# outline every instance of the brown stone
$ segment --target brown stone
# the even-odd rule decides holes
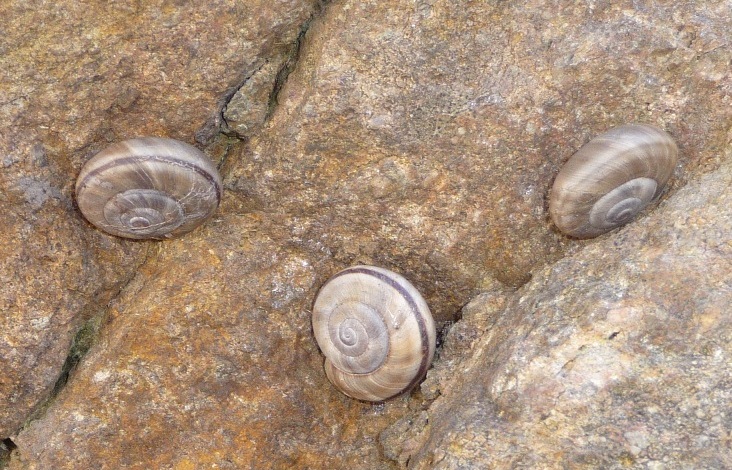
[[[1,367],[0,382],[0,435],[3,439],[17,430],[35,407],[48,397],[60,377],[75,335],[85,322],[101,311],[109,300],[116,295],[133,273],[147,251],[144,245],[110,239],[83,226],[69,196],[53,183],[57,180],[48,165],[34,167],[33,176],[14,173],[18,179],[12,186],[0,182],[3,235],[0,241],[0,348]]]
[[[218,134],[223,104],[264,60],[277,62],[292,51],[302,23],[310,17],[316,1],[237,2],[232,0],[207,2],[205,6],[175,2],[52,2],[39,5],[18,1],[3,2],[0,6],[3,27],[0,42],[0,163],[0,220],[4,229],[0,249],[0,361],[0,441],[16,431],[37,405],[47,398],[60,376],[73,340],[83,323],[99,312],[135,272],[151,245],[122,241],[101,234],[84,221],[74,205],[72,189],[81,165],[107,143],[143,135],[171,136],[188,142],[210,142]],[[275,81],[259,85],[269,91],[259,94],[266,104]]]
[[[732,463],[730,442],[732,391],[732,322],[727,313],[732,301],[732,242],[732,158],[721,169],[685,186],[648,218],[536,273],[533,280],[517,292],[503,312],[493,318],[481,340],[456,368],[461,376],[443,378],[443,393],[420,421],[430,423],[400,430],[401,442],[389,441],[388,454],[416,469],[499,468],[533,467],[542,468],[728,468]],[[476,301],[472,309],[494,310],[489,300]]]
[[[311,335],[309,305],[326,272],[333,270],[333,262],[317,251],[303,250],[287,242],[284,220],[246,211],[244,202],[230,195],[215,221],[184,238],[164,244],[157,259],[144,265],[119,298],[111,306],[107,325],[80,367],[43,417],[31,423],[13,440],[19,446],[10,468],[200,468],[391,468],[379,453],[376,441],[379,431],[406,411],[407,397],[377,406],[349,399],[328,383],[323,370],[323,360]]]
[[[22,360],[13,359],[10,385],[0,381],[1,399],[27,393],[14,409],[0,409],[11,433],[50,391],[75,331],[94,313],[103,325],[90,351],[46,410],[16,434],[11,468],[395,468],[441,468],[647,465],[729,466],[729,323],[723,313],[730,303],[729,191],[732,130],[728,35],[732,21],[727,6],[709,1],[669,6],[639,2],[424,2],[347,0],[318,9],[321,2],[212,2],[204,8],[173,3],[100,5],[94,8],[57,3],[42,12],[17,2],[0,7],[3,17],[16,19],[0,48],[1,117],[12,125],[1,138],[0,205],[11,234],[3,242],[3,303],[11,307],[0,334],[0,358],[14,357],[2,347],[23,337]],[[381,406],[349,400],[328,384],[310,328],[309,313],[316,290],[331,274],[354,263],[376,264],[403,274],[424,293],[441,327],[457,320],[462,306],[464,319],[442,337],[437,363],[419,390]],[[219,213],[205,226],[178,240],[156,246],[139,270],[148,245],[114,240],[85,225],[72,205],[71,186],[81,164],[107,142],[142,134],[159,134],[212,145],[208,151],[220,160],[227,188]],[[660,206],[623,229],[584,243],[566,239],[552,228],[546,213],[546,194],[561,164],[590,137],[625,122],[649,122],[665,129],[680,143],[680,164]],[[298,47],[298,37],[314,10],[319,12]],[[216,135],[220,130],[243,137],[242,142]]]
[[[562,256],[569,243],[552,228],[546,213],[546,195],[561,164],[592,137],[622,123],[647,122],[666,129],[680,144],[682,159],[673,184],[677,188],[699,169],[719,164],[720,151],[729,142],[730,102],[727,32],[730,15],[719,4],[660,7],[627,2],[591,4],[570,1],[506,3],[441,1],[424,3],[371,1],[334,2],[308,32],[297,67],[283,88],[270,123],[227,167],[229,185],[257,202],[267,212],[299,214],[298,225],[290,228],[303,242],[321,245],[346,265],[364,261],[411,274],[413,283],[424,293],[440,322],[455,320],[460,307],[496,279],[514,288],[528,281],[532,270]]]

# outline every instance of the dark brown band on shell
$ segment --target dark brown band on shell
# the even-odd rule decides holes
[[[185,169],[193,171],[207,180],[216,190],[217,204],[220,203],[222,195],[222,189],[217,180],[206,170],[190,162],[172,157],[167,157],[156,155],[135,155],[137,156],[122,157],[115,159],[88,172],[78,184],[79,188],[87,185],[88,181],[107,170],[121,165],[141,163],[146,163],[152,161],[164,163],[179,166]]]

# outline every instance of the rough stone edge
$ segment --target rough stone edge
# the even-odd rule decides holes
[[[122,285],[110,299],[107,305],[98,310],[76,331],[58,378],[49,396],[37,404],[18,429],[10,436],[0,438],[0,470],[4,469],[13,460],[13,456],[18,448],[11,437],[18,434],[32,422],[42,418],[45,413],[68,382],[74,371],[83,360],[90,348],[95,344],[101,330],[109,315],[109,306],[115,302],[135,280],[140,269],[157,258],[158,250],[149,249],[130,278],[122,281]],[[278,97],[290,74],[295,68],[300,58],[300,53],[304,39],[312,23],[326,13],[326,7],[332,0],[319,0],[314,6],[312,13],[300,26],[295,43],[288,46],[290,52],[278,72],[269,97],[269,108],[264,124],[271,118],[278,104]],[[233,138],[239,141],[246,141],[244,137],[230,134],[224,116],[224,111],[235,94],[266,62],[249,74],[236,86],[225,91],[221,99],[217,102],[215,115],[202,126],[195,134],[195,141],[208,149],[221,144],[218,138],[222,136]],[[217,162],[217,169],[222,170],[233,143],[229,140],[224,143],[218,158],[214,157]]]

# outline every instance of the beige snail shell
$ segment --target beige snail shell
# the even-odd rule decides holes
[[[76,182],[76,195],[78,206],[86,219],[100,229],[113,235],[135,239],[163,239],[177,237],[194,229],[210,217],[218,206],[222,196],[222,182],[214,163],[198,149],[188,144],[169,138],[147,137],[132,139],[110,145],[97,154],[84,165]]]
[[[434,322],[426,302],[415,288],[404,277],[382,268],[360,265],[348,268],[334,275],[321,289],[314,303],[312,321],[315,338],[326,359],[325,364],[326,375],[337,388],[350,397],[360,400],[378,402],[394,397],[410,390],[424,377],[434,356],[436,337]]]
[[[549,209],[554,224],[566,235],[582,239],[595,237],[629,222],[648,204],[660,195],[676,164],[678,151],[675,141],[665,132],[651,125],[633,124],[614,128],[588,142],[568,160],[556,178],[551,191]]]

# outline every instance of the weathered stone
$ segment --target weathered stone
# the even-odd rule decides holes
[[[241,86],[227,104],[223,114],[226,126],[225,131],[232,133],[241,138],[246,138],[262,127],[270,113],[270,102],[274,91],[271,87],[276,81],[278,75],[285,64],[287,58],[283,57],[278,61],[265,61],[258,70]]]
[[[0,184],[0,201],[3,235],[0,241],[0,335],[0,402],[0,440],[9,436],[25,421],[31,410],[48,397],[60,376],[73,339],[82,324],[100,311],[128,280],[146,252],[144,245],[110,239],[83,226],[68,194],[60,189],[49,165],[34,168],[33,176],[20,176],[14,185]]]
[[[28,268],[50,311],[71,315],[68,330],[48,329],[47,337],[67,346],[81,321],[106,303],[143,258],[142,245],[109,239],[81,222],[71,202],[71,185],[81,163],[108,141],[145,133],[209,142],[220,127],[247,138],[222,163],[227,190],[219,216],[186,238],[162,245],[107,309],[107,322],[90,352],[46,411],[0,447],[18,446],[11,468],[350,468],[523,466],[608,466],[690,458],[714,466],[729,466],[724,430],[728,430],[729,330],[722,307],[729,305],[729,200],[715,200],[707,190],[716,185],[729,194],[729,166],[700,183],[699,178],[732,157],[728,32],[731,20],[726,5],[708,1],[661,6],[642,2],[425,2],[349,0],[330,4],[304,37],[299,60],[278,95],[274,80],[298,48],[293,42],[317,2],[213,2],[204,7],[163,3],[92,8],[57,4],[42,12],[14,3],[0,13],[17,20],[0,53],[3,94],[0,113],[12,125],[0,140],[4,168],[0,201],[17,220],[40,219],[4,241],[2,254],[16,252],[22,236],[38,245],[2,271],[16,284]],[[345,398],[327,382],[309,324],[309,310],[317,288],[335,271],[354,263],[378,264],[406,275],[424,293],[440,322],[455,321],[459,308],[478,292],[487,292],[463,311],[465,319],[447,334],[434,369],[420,389],[385,405],[368,405]],[[668,130],[679,142],[682,159],[662,209],[598,240],[573,243],[552,230],[546,215],[545,195],[562,162],[595,134],[627,121],[648,121]],[[74,256],[88,270],[66,290],[67,279],[44,265],[49,249],[44,237],[55,230],[76,233],[59,252],[86,241],[90,249]],[[496,282],[513,287],[528,281],[536,278],[514,298]],[[219,138],[210,153],[224,154],[233,141]],[[691,291],[694,285],[717,288],[705,297]],[[70,298],[81,284],[93,300]],[[682,194],[690,213],[677,211]],[[30,321],[10,319],[27,331]],[[651,231],[662,220],[671,225]]]
[[[102,310],[142,263],[149,245],[116,240],[101,234],[83,221],[73,202],[72,189],[81,164],[109,142],[142,135],[170,136],[189,142],[209,142],[219,131],[221,111],[225,101],[264,60],[279,60],[293,49],[302,24],[311,16],[316,0],[260,2],[212,1],[204,5],[162,1],[148,2],[81,3],[70,1],[31,3],[12,0],[1,4],[2,34],[0,41],[0,218],[4,232],[0,247],[0,369],[0,441],[16,431],[32,410],[48,396],[60,375],[74,336],[85,321]],[[275,82],[260,85],[272,91]]]
[[[441,344],[433,367],[428,373],[426,378],[419,387],[425,399],[432,400],[437,398],[443,393],[442,388],[449,385],[462,359],[468,355],[476,342],[497,319],[496,317],[502,313],[511,292],[497,283],[493,288],[477,296],[467,305],[462,310],[461,320],[450,327]]]
[[[479,295],[463,308],[461,320],[450,327],[440,345],[433,366],[420,386],[421,396],[424,400],[433,401],[445,392],[455,382],[454,378],[465,366],[465,358],[469,356],[473,347],[483,334],[497,320],[496,316],[501,314],[510,295],[510,291],[496,282],[496,286]],[[421,435],[429,428],[429,413],[420,408],[416,412],[408,413],[381,433],[379,440],[384,450],[385,457],[395,461],[402,466],[406,465],[413,454],[417,452],[425,437]]]
[[[310,331],[310,305],[317,289],[334,266],[326,254],[301,249],[287,240],[284,220],[246,211],[246,202],[229,195],[215,220],[187,237],[161,245],[160,256],[144,265],[122,295],[111,304],[109,321],[99,339],[45,415],[28,426],[13,441],[19,446],[10,468],[34,469],[125,468],[390,468],[391,464],[380,456],[377,441],[380,430],[406,412],[407,397],[376,406],[351,400],[332,387],[323,372],[323,360]]]
[[[586,246],[582,251],[540,271],[529,284],[519,290],[503,313],[495,319],[470,356],[457,367],[460,377],[445,378],[446,392],[428,409],[427,424],[401,433],[403,441],[386,450],[413,468],[661,468],[729,468],[732,464],[730,441],[732,393],[732,320],[727,313],[732,302],[732,147],[722,168],[681,189],[652,215],[614,235]]]
[[[228,184],[251,198],[266,211],[298,214],[297,238],[323,246],[345,265],[365,261],[410,274],[441,322],[454,320],[461,306],[496,279],[513,287],[528,281],[532,269],[559,258],[569,244],[551,226],[546,213],[546,195],[561,164],[592,136],[626,122],[648,122],[667,129],[681,146],[682,158],[672,191],[700,168],[717,164],[720,152],[728,142],[731,112],[727,38],[731,18],[725,5],[715,2],[665,6],[641,2],[530,1],[521,3],[428,1],[356,1],[335,2],[309,29],[299,62],[279,95],[280,103],[269,123],[228,167]]]

